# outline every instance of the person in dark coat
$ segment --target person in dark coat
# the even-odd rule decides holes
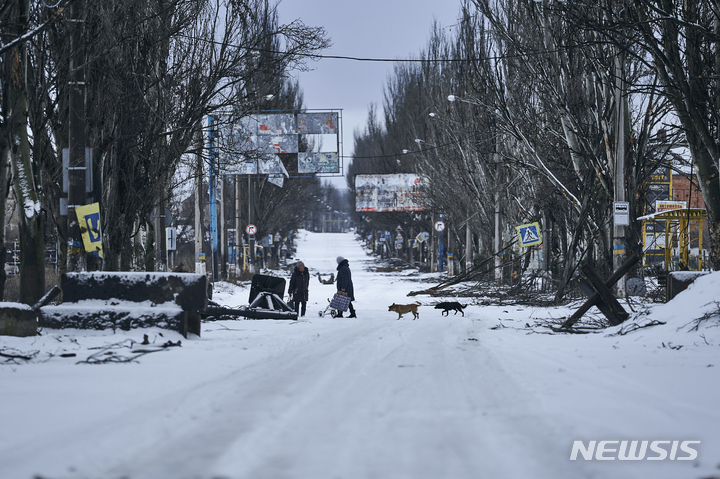
[[[304,316],[306,312],[306,306],[309,296],[309,287],[310,277],[309,272],[302,261],[299,261],[295,267],[290,280],[288,292],[292,297],[292,306],[294,310],[300,314],[300,316]]]
[[[354,289],[350,270],[348,260],[341,256],[337,256],[336,260],[338,264],[337,269],[338,273],[336,282],[337,292],[345,292],[350,299],[349,308],[350,314],[347,318],[357,318],[356,313],[352,303],[355,299],[354,294]],[[343,317],[343,313],[341,312],[335,317]]]

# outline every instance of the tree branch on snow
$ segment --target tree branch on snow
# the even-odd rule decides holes
[[[105,346],[89,348],[87,349],[101,349],[98,352],[91,355],[83,361],[79,361],[75,364],[83,363],[88,364],[123,363],[135,362],[140,357],[150,353],[163,351],[170,347],[181,347],[181,341],[174,342],[168,341],[161,345],[156,347],[139,349],[132,349],[135,344],[141,344],[143,345],[150,344],[147,339],[147,335],[144,335],[144,339],[142,343],[137,343],[131,339],[126,340]],[[122,348],[127,348],[131,354],[127,355],[120,354],[114,351]]]
[[[716,308],[706,313],[701,317],[693,320],[689,323],[684,326],[692,325],[688,331],[699,331],[699,328],[702,323],[714,318],[715,318],[715,324],[710,325],[716,327],[720,325],[720,302],[714,301]],[[705,305],[710,304],[709,302]]]
[[[642,322],[623,323],[620,329],[615,333],[610,336],[619,336],[626,335],[632,332],[642,329],[654,326],[667,324],[661,321],[655,320],[646,320],[648,321]]]
[[[13,349],[9,348],[5,348],[0,350],[0,357],[6,358],[6,362],[17,362],[17,360],[29,361],[33,359],[38,355],[38,351],[34,351],[27,353],[20,354]]]

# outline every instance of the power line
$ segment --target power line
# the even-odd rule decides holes
[[[453,142],[450,142],[427,148],[423,148],[416,150],[408,150],[407,152],[392,154],[385,155],[367,156],[358,156],[354,155],[350,156],[342,156],[342,158],[361,159],[379,159],[396,158],[407,155],[412,154],[423,153],[449,146],[454,144]]]
[[[479,58],[437,58],[427,59],[414,58],[396,59],[373,57],[361,57],[342,55],[329,55],[312,53],[294,52],[293,55],[300,57],[305,57],[318,60],[325,59],[346,60],[364,62],[412,63],[433,63],[456,62],[463,62],[467,63],[485,61],[490,61],[526,57],[539,56],[571,50],[580,47],[579,46],[567,46],[553,50],[540,50],[522,53],[502,55],[495,55]],[[266,49],[248,46],[242,46],[210,39],[178,34],[180,36],[193,40],[207,42],[226,47],[229,47],[263,53],[279,55],[288,53],[282,51]]]

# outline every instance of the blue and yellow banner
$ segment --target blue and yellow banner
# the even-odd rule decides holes
[[[75,210],[77,215],[85,250],[88,253],[97,252],[101,258],[103,257],[102,246],[102,239],[100,225],[100,210],[98,202],[82,206],[76,206]]]

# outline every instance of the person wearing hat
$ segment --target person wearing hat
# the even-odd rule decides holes
[[[338,292],[344,292],[350,299],[349,308],[350,314],[347,318],[357,318],[356,313],[352,303],[355,300],[353,284],[350,270],[348,260],[341,256],[337,256],[336,260],[338,264],[337,269],[338,273],[336,283]],[[340,313],[334,317],[343,317],[343,312],[338,312]]]
[[[309,272],[302,261],[299,261],[296,265],[292,274],[289,285],[288,292],[292,297],[291,304],[294,310],[300,314],[300,316],[304,316],[306,312],[306,306],[309,296],[309,287],[310,277]]]

